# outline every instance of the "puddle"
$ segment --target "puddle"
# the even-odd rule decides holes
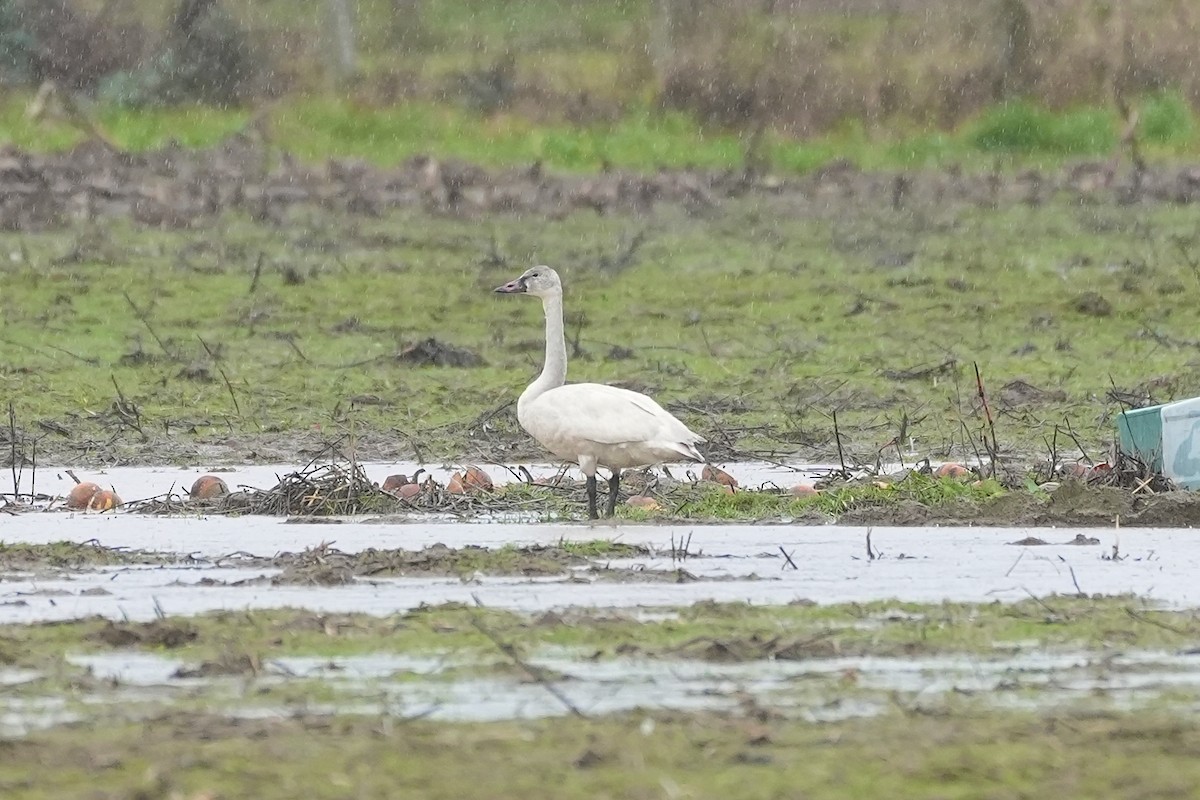
[[[804,598],[821,603],[863,602],[886,599],[916,602],[1018,600],[1055,593],[1132,594],[1172,607],[1200,607],[1200,537],[1186,529],[889,528],[871,528],[872,546],[883,558],[867,560],[864,528],[837,526],[673,526],[554,524],[388,524],[290,525],[274,518],[175,518],[39,515],[21,515],[5,520],[0,533],[6,542],[98,541],[103,545],[192,554],[206,562],[177,566],[123,566],[59,575],[5,575],[0,582],[0,623],[66,619],[98,614],[114,619],[151,620],[157,613],[192,614],[212,610],[293,606],[317,611],[389,614],[428,603],[471,602],[476,595],[485,605],[530,613],[574,607],[657,608],[687,605],[704,600],[781,604]],[[370,578],[339,586],[212,585],[276,574],[274,569],[242,568],[219,559],[242,551],[264,556],[331,543],[339,550],[355,553],[370,547],[419,549],[432,544],[495,547],[609,539],[662,552],[690,538],[691,557],[674,563],[667,555],[605,561],[615,567],[661,570],[681,568],[695,577],[722,579],[680,583],[632,579],[618,583],[564,577]],[[1063,544],[1081,533],[1098,539],[1099,545],[1022,547],[1009,544],[1029,536]],[[1123,561],[1106,561],[1119,534]],[[790,554],[795,570],[780,555],[781,546]]]
[[[81,714],[68,710],[66,699],[54,697],[16,698],[0,695],[0,740],[27,735],[36,731],[80,721],[84,718]]]
[[[15,686],[21,684],[30,682],[39,678],[41,674],[33,670],[12,668],[0,668],[0,687]]]

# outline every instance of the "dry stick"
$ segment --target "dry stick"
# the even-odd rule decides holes
[[[1051,614],[1056,617],[1064,617],[1069,618],[1069,615],[1065,615],[1061,612],[1053,608],[1036,596],[1026,588],[1022,587],[1025,592],[1032,600]]]
[[[43,346],[62,353],[84,363],[97,367],[100,363],[99,359],[82,356],[58,346],[44,342]],[[38,348],[19,342],[8,339],[0,339],[0,343],[9,344],[40,355],[44,355]]]
[[[714,349],[708,337],[703,324],[697,326],[709,355],[714,358],[717,358],[717,354]]]
[[[140,419],[140,413],[135,404],[128,402],[115,377],[115,374],[109,374],[117,393],[119,404],[118,412],[123,420],[127,420],[126,408],[132,409],[134,417],[133,424],[138,433],[144,435],[142,429]]]
[[[1026,551],[1027,550],[1022,550],[1010,568],[1006,571],[1005,575],[1006,579],[1012,572],[1016,567],[1022,559]]]
[[[1077,580],[1073,567],[1069,565],[1069,572],[1072,578],[1073,583],[1077,592],[1077,596],[1081,598],[1086,598],[1087,594],[1081,589]]]
[[[976,379],[978,396],[982,404],[991,437],[990,448],[985,438],[985,446],[988,450],[991,467],[991,477],[995,478],[997,474],[996,463],[998,448],[993,417],[988,405],[980,371],[977,362],[973,362]]]
[[[969,442],[977,463],[982,464],[983,460],[979,452],[978,446],[976,444],[975,438],[970,429],[967,425],[965,420],[960,416],[959,421],[964,437],[964,442]]]
[[[1093,466],[1094,463],[1074,431],[1068,417],[1064,416],[1064,423],[1066,426],[1067,434],[1072,440],[1080,451],[1083,457],[1089,466]],[[1056,433],[1059,427],[1056,426]]]
[[[241,416],[240,407],[235,395],[235,392],[227,375],[214,352],[201,337],[197,334],[198,339],[209,356],[213,361],[214,365],[222,377],[229,393],[236,412],[239,417]]]
[[[1194,636],[1194,631],[1184,629],[1159,621],[1152,619],[1137,612],[1126,606],[1125,610],[1128,616],[1138,621],[1150,624],[1180,635],[1187,636]]]
[[[832,420],[834,431],[835,439],[839,460],[841,477],[846,478],[848,474],[846,467],[844,454],[837,419],[836,408],[832,412]]]
[[[167,356],[172,360],[178,360],[177,356],[169,349],[150,323],[145,313],[136,305],[127,292],[122,292],[125,299],[139,320],[147,329],[156,342]]]
[[[284,336],[283,339],[299,356],[304,363],[310,363],[308,357],[302,352],[292,336]]]
[[[512,645],[503,641],[493,632],[484,625],[477,614],[471,614],[471,623],[478,631],[488,639],[505,655],[557,700],[573,715],[581,719],[586,717],[565,695],[546,678],[543,670],[534,666],[523,660]],[[486,608],[478,595],[473,593],[472,597],[477,608]]]
[[[256,291],[258,287],[264,262],[264,253],[259,250],[256,260],[251,283],[248,290],[248,295],[253,295]]]
[[[15,502],[19,497],[19,478],[17,452],[15,418],[15,408],[14,403],[10,400],[8,404],[9,432],[10,454],[10,464],[12,472],[13,484],[13,497]]]
[[[484,459],[483,463],[498,467],[506,470],[515,478],[519,481],[524,482],[524,476],[514,468],[500,462],[490,459]],[[529,474],[527,470],[525,470],[525,475]],[[532,482],[531,476],[528,482]],[[521,468],[520,464],[517,468]]]
[[[792,569],[798,571],[798,567],[793,560],[790,554],[780,544],[779,549],[783,556],[786,562],[785,566],[791,566]]]
[[[1059,426],[1055,425],[1052,438],[1048,441],[1043,437],[1046,442],[1049,452],[1049,462],[1047,480],[1052,480],[1057,471],[1058,460],[1057,439],[1059,432]]]
[[[692,532],[689,532],[686,540],[681,537],[676,544],[674,533],[671,536],[671,554],[673,565],[676,560],[685,561],[690,554],[690,543],[692,539]]]
[[[866,533],[866,548],[869,562],[870,561],[876,560],[877,556],[876,551],[873,550],[871,540],[872,527],[868,527]]]

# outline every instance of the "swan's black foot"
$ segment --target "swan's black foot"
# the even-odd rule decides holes
[[[608,497],[606,507],[606,517],[614,517],[616,504],[618,498],[620,474],[620,470],[614,470],[608,482]]]

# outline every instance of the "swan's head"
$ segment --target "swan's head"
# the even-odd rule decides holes
[[[562,288],[560,278],[555,270],[543,265],[530,268],[519,277],[495,289],[495,293],[524,293],[543,298],[556,294],[561,294]]]

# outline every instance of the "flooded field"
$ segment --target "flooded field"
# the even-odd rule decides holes
[[[718,481],[685,471],[634,477],[633,486],[677,505],[666,516],[585,522],[571,471],[536,462],[479,465],[496,490],[463,506],[444,493],[464,466],[371,461],[357,466],[374,493],[388,475],[419,475],[432,506],[392,501],[376,513],[246,513],[246,506],[188,500],[189,489],[204,470],[138,466],[85,471],[40,469],[32,502],[11,502],[0,519],[0,743],[13,757],[0,770],[4,796],[84,796],[95,780],[113,789],[106,796],[200,796],[223,783],[193,757],[196,745],[227,764],[242,754],[218,755],[229,742],[246,737],[265,786],[279,787],[308,769],[296,745],[305,741],[335,766],[380,738],[420,750],[440,740],[520,742],[515,764],[553,753],[570,771],[618,769],[629,780],[629,744],[674,748],[659,760],[718,746],[737,764],[792,763],[775,745],[818,734],[837,751],[900,746],[917,720],[942,740],[969,724],[975,753],[1026,720],[1070,720],[1086,748],[1102,747],[1111,735],[1107,718],[1147,727],[1154,739],[1200,710],[1200,541],[1191,527],[1152,525],[1192,519],[1194,504],[1185,492],[1142,498],[1118,487],[1047,483],[1027,491],[970,490],[967,483],[915,476],[892,464],[836,477],[833,466],[754,462],[725,463],[740,487],[726,495]],[[214,470],[236,496],[276,491],[309,468],[253,464]],[[753,504],[832,480],[881,494],[849,495],[841,521],[831,508]],[[126,502],[105,512],[68,510],[64,499],[81,477],[120,491]],[[702,492],[715,492],[747,517],[739,522],[683,511]],[[39,765],[64,753],[80,753],[92,767],[43,780]],[[915,507],[931,513],[944,498],[950,505],[941,523],[922,523]],[[916,479],[908,494],[929,499],[928,507],[888,489]],[[487,775],[511,787],[519,778],[493,766]],[[235,770],[232,788],[245,789],[248,773]],[[140,754],[169,772],[145,772]],[[334,485],[311,481],[314,497]]]
[[[776,185],[713,175],[558,177],[479,175],[453,204],[431,196],[415,163],[387,173],[277,170],[233,194],[222,164],[229,152],[118,164],[84,152],[16,160],[47,179],[37,206],[7,206],[4,378],[15,394],[2,444],[12,464],[0,513],[0,797],[130,798],[480,796],[678,797],[1185,796],[1200,779],[1200,739],[1190,723],[1200,705],[1199,501],[1122,464],[1111,450],[1114,415],[1126,408],[1190,395],[1193,384],[1194,181],[1188,167],[1152,169],[1134,197],[1117,184],[1091,190],[1070,171],[975,177],[921,170],[885,176],[840,169]],[[561,267],[570,288],[572,377],[646,390],[708,439],[705,457],[728,471],[626,472],[615,522],[586,523],[578,469],[560,473],[518,426],[512,400],[538,367],[542,335],[536,309],[496,304],[490,288],[542,259]],[[78,191],[65,176],[88,157],[133,188]],[[78,479],[115,491],[98,514],[64,507]],[[231,491],[206,500],[188,491],[202,473],[219,476]],[[152,201],[135,186],[160,179],[177,191]],[[182,173],[213,177],[212,195],[195,195]]]
[[[1131,594],[1172,607],[1200,606],[1200,592],[1191,578],[1200,566],[1200,541],[1190,529],[1155,528],[1083,527],[860,526],[829,524],[696,524],[623,520],[592,524],[522,512],[479,513],[466,518],[409,512],[343,517],[277,517],[204,514],[152,515],[129,513],[22,513],[3,520],[2,542],[44,545],[65,541],[156,554],[156,558],[86,565],[84,569],[9,567],[0,581],[0,622],[29,622],[99,615],[115,619],[148,620],[162,614],[192,614],[224,609],[296,607],[329,612],[397,613],[425,604],[481,602],[490,607],[529,613],[576,607],[648,608],[685,606],[703,601],[781,604],[805,600],[826,604],[888,600],[923,603],[1011,601],[1054,593]],[[382,570],[357,558],[363,552],[479,548],[495,551],[581,546],[600,541],[622,548],[555,564],[409,564]],[[122,467],[93,476],[119,486],[126,496],[149,497],[192,484],[196,471]],[[746,484],[785,484],[827,473],[825,467],[792,468],[758,463],[732,466]],[[221,473],[232,487],[270,486],[286,468],[258,465]],[[61,496],[73,485],[70,476],[43,474],[43,490]],[[368,464],[370,474],[412,473],[416,464]],[[494,465],[486,468],[498,483],[515,481],[515,469]],[[446,481],[452,467],[432,467],[427,474]],[[534,476],[552,475],[552,466],[528,465]],[[323,564],[325,572],[303,571]]]
[[[543,524],[498,521],[486,524],[380,520],[297,525],[265,518],[169,519],[81,516],[24,517],[5,524],[4,540],[43,544],[63,540],[174,553],[186,564],[105,566],[84,573],[7,573],[0,584],[0,622],[67,619],[90,614],[147,621],[159,613],[188,614],[218,609],[298,607],[324,611],[398,612],[425,604],[482,600],[487,606],[531,613],[569,607],[679,606],[705,600],[774,604],[805,600],[838,603],[894,599],[915,602],[1016,600],[1053,593],[1134,594],[1174,606],[1199,605],[1200,541],[1192,531],[1143,529],[1124,532],[1086,529],[870,528],[873,561],[867,556],[867,528],[730,525],[706,526]],[[586,566],[551,576],[489,575],[479,571],[459,576],[355,577],[332,586],[271,585],[282,570],[262,563],[278,554],[322,546],[353,555],[368,548],[418,550],[432,546],[497,548],[593,541],[600,538],[646,549],[646,556],[604,559],[605,568],[620,571],[612,580]],[[1120,561],[1107,560],[1117,546]]]

